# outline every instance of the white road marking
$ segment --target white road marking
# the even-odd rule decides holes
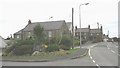
[[[89,52],[89,56],[91,56],[90,52],[90,48],[88,54]]]
[[[97,63],[96,66],[99,66]]]
[[[94,62],[95,64],[95,60],[91,60]]]
[[[115,51],[111,50],[111,52],[115,53]]]
[[[95,63],[98,68],[99,68],[101,67],[97,64],[96,63],[94,59],[92,57],[90,52],[90,48],[88,52],[89,54],[89,56],[93,63]],[[93,47],[94,47],[94,46],[93,45]]]
[[[108,43],[107,46],[107,47],[112,53],[116,53],[116,52],[112,50],[112,49],[108,47]],[[119,54],[116,55],[120,56]],[[115,45],[115,47],[116,47],[116,46]]]
[[[92,59],[93,59],[91,56],[89,57]]]

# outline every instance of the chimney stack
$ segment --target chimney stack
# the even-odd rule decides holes
[[[88,29],[90,29],[90,25],[88,25]]]
[[[28,24],[31,24],[31,20],[29,18]]]
[[[75,26],[75,30],[77,30],[77,26]]]
[[[98,28],[99,30],[99,22],[97,22]]]
[[[102,24],[100,24],[101,26],[101,31],[102,29]]]

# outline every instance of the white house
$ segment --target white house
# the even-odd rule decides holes
[[[2,54],[2,49],[4,49],[7,45],[7,44],[4,39],[4,37],[3,39],[0,35],[0,57]]]
[[[4,39],[4,37],[3,39],[0,35],[0,48],[5,48],[7,45]]]

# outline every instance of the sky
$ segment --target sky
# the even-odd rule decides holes
[[[103,32],[104,34],[108,34],[108,29],[109,31],[109,37],[118,37],[118,1],[120,0],[0,0],[0,36],[4,37],[2,38],[6,38],[12,34],[13,34],[18,31],[25,27],[28,23],[29,18],[32,22],[53,21],[60,20],[65,20],[67,22],[71,22],[72,20],[72,8],[74,8],[74,26],[78,26],[79,28],[79,11],[80,13],[79,6],[80,4],[89,3],[89,5],[82,5],[81,8],[81,27],[84,28],[88,27],[88,25],[91,25],[91,28],[97,28],[97,22],[103,26]],[[53,18],[49,19],[52,15]]]

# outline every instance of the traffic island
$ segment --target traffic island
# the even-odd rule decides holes
[[[70,54],[66,54],[61,56],[56,56],[42,57],[42,58],[34,56],[34,58],[28,57],[20,58],[16,58],[12,57],[12,58],[7,57],[3,57],[2,60],[2,61],[6,61],[17,62],[48,62],[60,60],[65,60],[69,59],[67,60],[80,58],[87,55],[88,51],[88,49],[84,48],[80,48],[82,49],[77,49],[77,50]]]

